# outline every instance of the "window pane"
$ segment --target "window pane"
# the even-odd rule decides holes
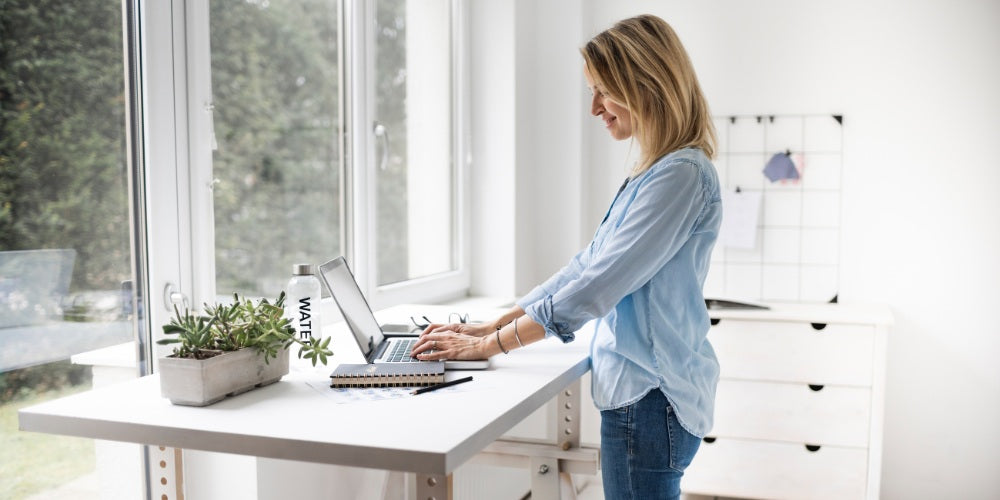
[[[124,362],[134,362],[132,328],[122,283],[132,281],[129,218],[121,1],[11,0],[0,6],[0,493],[5,498],[102,498],[109,489],[121,491],[121,482],[133,484],[132,497],[140,494],[139,446],[127,448],[125,462],[134,466],[99,479],[99,465],[108,456],[105,444],[93,440],[18,431],[17,409],[91,387],[101,368],[82,365],[78,354],[98,349],[120,352]],[[126,378],[134,377],[135,368],[122,369]]]
[[[378,0],[377,5],[375,76],[377,185],[377,271],[379,285],[455,270],[455,185],[453,161],[451,12],[449,0],[430,0],[415,2],[400,0]]]
[[[287,283],[294,263],[320,263],[341,253],[340,226],[340,122],[337,9],[335,0],[272,1],[262,0],[213,0],[210,5],[211,74],[217,148],[213,156],[213,177],[219,180],[214,189],[216,289],[221,297],[237,292],[253,296],[274,297]]]

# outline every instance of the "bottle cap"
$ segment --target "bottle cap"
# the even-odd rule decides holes
[[[315,274],[315,269],[313,264],[293,264],[293,275],[311,275]]]

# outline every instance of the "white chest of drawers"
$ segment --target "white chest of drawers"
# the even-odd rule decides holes
[[[721,373],[716,402],[715,425],[682,479],[683,492],[718,496],[777,499],[877,499],[879,494],[882,445],[886,340],[893,319],[887,307],[871,305],[819,304],[772,304],[770,310],[737,310],[711,311],[714,324],[709,337],[720,361]]]

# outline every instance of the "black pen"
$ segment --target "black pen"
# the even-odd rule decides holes
[[[474,378],[471,375],[466,377],[447,382],[431,386],[420,388],[415,390],[410,393],[413,395],[418,395],[424,393],[433,391],[447,387],[470,381]]]

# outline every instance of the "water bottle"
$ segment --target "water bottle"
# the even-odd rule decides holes
[[[315,274],[315,267],[311,264],[294,264],[293,269],[293,276],[288,283],[286,291],[285,314],[291,321],[296,333],[297,338],[304,340],[321,337],[320,330],[321,325],[319,312],[321,295],[321,285]]]

